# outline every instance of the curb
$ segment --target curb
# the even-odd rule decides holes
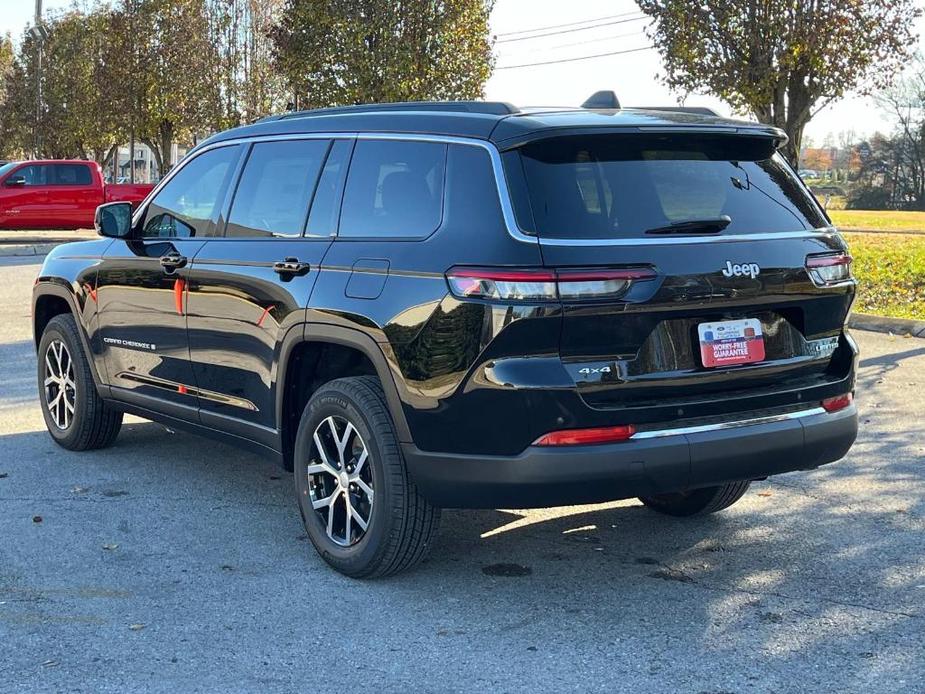
[[[852,313],[847,324],[851,328],[898,335],[925,338],[925,321],[880,316],[860,313]]]
[[[42,244],[24,244],[0,245],[0,257],[36,256],[45,255],[60,244],[58,243],[46,243]]]

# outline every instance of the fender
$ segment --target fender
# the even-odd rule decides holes
[[[44,296],[54,296],[65,300],[70,308],[71,315],[75,318],[78,327],[78,331],[84,352],[87,357],[94,384],[101,397],[108,399],[110,395],[109,388],[102,380],[98,371],[96,358],[91,348],[84,317],[84,312],[81,307],[78,298],[75,294],[71,283],[62,278],[45,276],[38,278],[33,288],[32,309],[32,325],[35,347],[37,351],[41,337],[36,331],[36,306],[40,298]]]
[[[286,383],[286,372],[293,349],[298,345],[306,342],[315,343],[331,343],[351,347],[363,353],[373,364],[383,388],[390,414],[395,425],[399,441],[405,443],[412,442],[410,431],[389,363],[379,344],[370,336],[361,331],[350,328],[322,323],[305,323],[292,327],[283,338],[280,354],[280,366],[278,374],[278,384]],[[285,388],[278,386],[276,396],[276,421],[280,424],[283,420],[283,405]]]

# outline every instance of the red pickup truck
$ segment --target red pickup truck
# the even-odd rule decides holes
[[[35,160],[9,163],[0,166],[0,229],[65,229],[92,228],[96,208],[105,202],[127,201],[138,204],[154,186],[148,184],[134,184],[116,185],[104,183],[101,167],[96,162],[83,160]]]

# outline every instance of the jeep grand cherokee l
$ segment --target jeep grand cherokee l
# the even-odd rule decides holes
[[[113,443],[125,411],[264,453],[293,470],[298,505],[310,540],[327,563],[350,576],[384,576],[418,563],[432,543],[442,507],[538,507],[639,497],[647,507],[676,517],[718,511],[739,500],[753,479],[837,461],[856,437],[857,415],[852,399],[857,350],[844,325],[856,290],[844,241],[777,150],[786,139],[780,129],[680,110],[570,109],[521,111],[502,103],[457,102],[350,107],[284,115],[215,135],[195,148],[133,212],[129,203],[103,205],[96,216],[101,239],[61,246],[47,257],[34,289],[34,326],[42,407],[50,435],[66,449],[89,450]]]

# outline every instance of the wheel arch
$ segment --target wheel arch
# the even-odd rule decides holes
[[[40,278],[36,283],[33,290],[32,311],[32,323],[34,344],[37,351],[46,326],[53,318],[59,315],[69,314],[74,317],[83,349],[88,361],[95,385],[99,391],[103,385],[97,370],[97,366],[77,298],[69,285],[54,281]]]
[[[285,336],[281,350],[276,399],[276,420],[278,424],[281,449],[286,467],[291,467],[293,445],[301,411],[314,390],[325,382],[345,376],[375,375],[382,386],[399,442],[411,442],[412,438],[392,370],[380,345],[370,336],[358,330],[325,324],[310,323],[301,325],[301,330],[293,328]]]

